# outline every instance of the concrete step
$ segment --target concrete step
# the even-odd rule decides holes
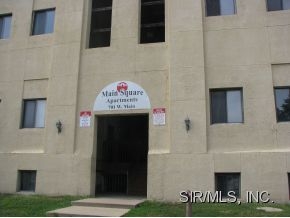
[[[122,216],[127,213],[130,209],[135,207],[145,201],[145,198],[135,197],[121,196],[119,197],[115,196],[110,197],[103,197],[91,198],[75,201],[72,202],[72,206],[70,207],[59,209],[52,211],[47,212],[47,216],[54,217],[74,216],[83,217],[90,216],[95,217],[99,216],[104,217],[118,217]]]
[[[100,197],[96,198],[91,198],[80,200],[74,201],[72,202],[72,206],[78,206],[95,207],[99,207],[116,208],[120,208],[129,209],[134,208],[143,202],[144,202],[145,199],[144,198],[128,197]]]
[[[47,216],[54,217],[119,217],[125,214],[130,210],[128,209],[117,208],[99,207],[94,207],[88,206],[90,207],[82,206],[73,206],[65,208],[59,209],[53,211],[47,212]]]

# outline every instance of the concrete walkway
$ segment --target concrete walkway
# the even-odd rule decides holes
[[[141,203],[145,201],[145,198],[135,197],[129,197],[125,196],[115,197],[104,197],[90,198],[71,202],[73,206],[65,208],[47,212],[47,216],[85,216],[91,216],[95,217],[97,216],[108,217],[106,216],[113,217],[119,217],[127,213],[131,209],[137,207]]]

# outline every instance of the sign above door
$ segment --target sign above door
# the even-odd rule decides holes
[[[149,98],[146,92],[142,87],[135,83],[128,81],[118,81],[113,83],[112,83],[105,87],[98,95],[95,101],[94,106],[94,111],[119,110],[127,110],[146,109],[150,109],[151,107]]]

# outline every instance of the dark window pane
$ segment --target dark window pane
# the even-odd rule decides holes
[[[164,4],[160,4],[158,5],[147,5],[142,7],[141,18],[141,25],[146,24],[155,23],[164,22]]]
[[[148,4],[158,4],[163,3],[163,0],[142,0],[141,4],[143,5]]]
[[[112,8],[112,0],[93,0],[92,5],[91,24],[90,37],[89,48],[104,47],[110,46],[111,34],[111,30]]]
[[[36,171],[29,171],[23,170],[25,171],[20,171],[20,191],[35,191],[36,177]]]
[[[211,94],[211,122],[212,124],[217,123],[226,123],[227,121],[227,111],[226,96],[226,92],[224,91],[212,91]]]
[[[37,35],[49,33],[52,33],[54,28],[54,20],[55,10],[53,9],[49,9],[51,10],[39,11],[34,12],[34,22],[32,35]]]
[[[89,47],[91,48],[102,47],[110,46],[110,38],[111,32],[109,31],[105,31],[103,32],[97,32],[91,33],[91,37],[89,38],[91,38]]]
[[[93,9],[100,8],[108,7],[112,7],[112,0],[93,0],[92,3],[92,7]]]
[[[267,0],[267,5],[268,11],[273,11],[282,10],[282,0]]]
[[[236,197],[239,197],[240,195],[240,173],[217,173],[216,176],[216,189],[217,191],[221,191],[222,197],[227,197],[229,192],[232,191],[234,192]]]
[[[216,16],[220,15],[220,4],[219,0],[206,0],[206,11],[207,16]]]
[[[4,16],[0,16],[0,39],[8,39],[10,37],[11,27],[12,15],[6,15]]]
[[[103,11],[93,12],[92,15],[91,26],[92,30],[107,28],[111,29],[111,17],[112,11],[110,10],[107,10]]]
[[[165,10],[164,1],[150,1],[142,0],[141,3],[141,26],[140,39],[140,43],[149,43],[164,42],[165,40]]]
[[[279,88],[275,89],[275,97],[276,105],[277,121],[280,122],[286,121],[290,121],[290,89],[288,88]]]
[[[165,27],[163,26],[155,27],[145,27],[141,28],[141,43],[147,43],[164,42],[165,40]]]
[[[34,128],[35,118],[36,105],[36,101],[24,101],[24,109],[23,126],[21,127],[26,128]]]

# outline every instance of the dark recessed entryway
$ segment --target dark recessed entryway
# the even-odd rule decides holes
[[[140,115],[97,116],[97,145],[96,180],[96,195],[101,194],[120,194],[146,196],[147,190],[147,167],[148,145],[148,115]]]

